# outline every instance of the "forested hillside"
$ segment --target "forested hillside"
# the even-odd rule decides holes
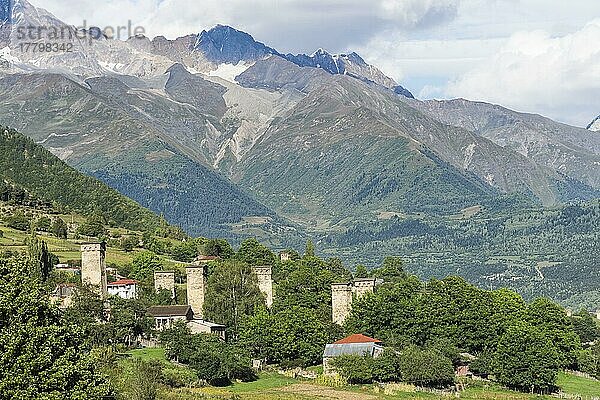
[[[72,211],[87,215],[99,213],[108,221],[117,226],[142,230],[159,227],[160,217],[96,179],[86,176],[71,167],[32,140],[12,129],[3,127],[0,130],[0,196],[4,200],[45,202],[66,211]]]
[[[164,144],[150,143],[137,149],[109,158],[104,156],[86,157],[77,167],[152,210],[161,213],[169,222],[185,227],[189,234],[197,236],[222,236],[233,238],[229,224],[237,223],[247,216],[260,216],[264,218],[278,219],[276,214],[218,174],[203,165],[177,154],[176,149],[163,148]]]
[[[597,268],[597,260],[600,253],[600,202],[596,200],[591,202],[572,204],[563,207],[507,210],[489,210],[479,207],[468,208],[460,214],[437,218],[421,215],[394,215],[385,220],[357,224],[341,233],[323,239],[330,254],[340,256],[357,264],[371,262],[382,254],[395,254],[404,258],[410,271],[424,277],[433,275],[439,277],[457,274],[480,286],[487,288],[509,287],[516,290],[527,298],[538,296],[547,296],[574,308],[584,306],[592,310],[600,307],[600,295],[597,290],[600,280],[600,274]]]

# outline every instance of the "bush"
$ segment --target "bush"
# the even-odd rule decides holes
[[[374,378],[374,373],[373,369],[374,359],[368,356],[352,355],[343,355],[334,358],[330,361],[330,365],[342,376],[350,383],[355,384],[372,383]]]
[[[40,217],[35,223],[35,228],[39,231],[47,232],[50,231],[52,222],[49,218],[45,217]]]
[[[404,382],[411,383],[419,386],[434,387],[442,387],[454,383],[454,369],[451,360],[436,350],[421,350],[415,347],[411,347],[402,351],[400,358],[400,374]]]
[[[186,262],[190,262],[194,260],[198,255],[198,250],[197,246],[194,241],[189,241],[178,244],[173,245],[170,250],[170,254],[173,259],[179,261]]]
[[[395,351],[391,349],[386,349],[381,356],[374,359],[372,365],[374,381],[383,382],[397,382],[401,381],[400,370],[401,362],[400,355]]]
[[[60,217],[56,217],[52,223],[51,230],[54,235],[58,238],[65,239],[67,238],[68,231],[68,227],[64,220],[63,221]]]
[[[16,212],[14,215],[6,217],[5,220],[6,225],[14,229],[22,231],[28,231],[30,228],[30,220],[21,212]]]
[[[78,227],[77,232],[80,235],[95,237],[99,238],[103,236],[106,236],[108,232],[105,227],[105,221],[101,216],[97,215],[92,215],[82,224]]]
[[[600,345],[597,344],[586,350],[582,350],[578,352],[577,362],[579,371],[586,373],[596,378],[596,379],[600,379]]]
[[[130,391],[128,398],[132,400],[154,400],[157,398],[158,384],[162,376],[162,366],[160,362],[156,361],[144,361],[136,357],[133,361],[130,382],[128,382],[128,388]]]
[[[194,387],[199,386],[198,378],[196,374],[192,371],[187,369],[181,368],[164,368],[162,372],[161,382],[165,385],[173,388],[190,387]]]
[[[246,350],[223,342],[217,336],[206,334],[190,334],[189,330],[184,324],[176,324],[173,328],[163,332],[159,338],[164,345],[167,357],[188,365],[196,372],[198,378],[214,386],[225,386],[230,384],[232,380],[252,381],[258,378],[252,369],[250,357]]]

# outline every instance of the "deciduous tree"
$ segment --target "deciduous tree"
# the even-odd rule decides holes
[[[228,333],[232,339],[237,338],[238,329],[243,318],[253,315],[256,310],[265,306],[265,296],[259,291],[257,278],[248,264],[238,261],[225,261],[216,266],[208,281],[204,305],[204,314],[209,320],[226,325],[228,329]]]
[[[560,367],[561,359],[559,352],[548,337],[541,329],[525,322],[520,322],[510,327],[500,340],[494,359],[494,368],[496,377],[499,382],[510,387],[534,393],[543,393],[554,388]]]

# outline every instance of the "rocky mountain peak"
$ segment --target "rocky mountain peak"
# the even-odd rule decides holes
[[[257,41],[249,34],[225,25],[218,25],[208,31],[204,30],[199,34],[194,45],[194,51],[202,52],[209,61],[217,63],[224,63],[237,64],[241,61],[255,61],[266,57],[273,54],[278,54],[277,51]]]
[[[216,64],[232,64],[236,65],[240,62],[254,62],[272,55],[281,57],[299,66],[304,67],[320,68],[334,75],[339,74],[348,75],[367,82],[372,82],[390,89],[396,93],[408,97],[414,97],[408,90],[400,86],[392,79],[375,67],[367,63],[356,51],[345,54],[333,54],[322,48],[318,49],[310,55],[304,54],[283,54],[272,48],[256,40],[249,34],[226,25],[218,25],[209,30],[203,30],[197,37],[193,46],[193,51],[202,53],[206,60]]]

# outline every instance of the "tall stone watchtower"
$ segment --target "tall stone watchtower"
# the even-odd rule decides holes
[[[363,279],[357,279],[351,282],[345,283],[336,283],[332,284],[332,321],[337,324],[342,325],[350,313],[351,312],[353,299],[361,297],[369,293],[374,293],[375,289],[378,284],[377,280],[373,278],[365,278]]]
[[[171,271],[154,271],[154,285],[157,292],[163,289],[167,290],[171,292],[171,298],[174,299],[176,295],[175,286],[175,272]]]
[[[272,266],[256,266],[252,267],[253,271],[256,275],[258,279],[258,286],[260,290],[266,297],[266,303],[267,307],[271,307],[273,303],[273,291],[272,270]]]
[[[361,278],[353,280],[353,292],[358,298],[368,293],[374,293],[375,288],[376,284],[376,278]]]
[[[96,286],[100,291],[101,295],[105,297],[107,294],[107,279],[105,259],[106,247],[106,243],[97,243],[93,244],[86,244],[81,246],[82,259],[81,270],[82,284],[90,284]]]
[[[352,283],[335,283],[331,285],[332,303],[332,319],[334,324],[342,325],[350,313],[352,301]]]
[[[196,265],[191,265],[186,267],[187,283],[187,299],[188,305],[190,305],[196,318],[203,318],[203,307],[206,290],[206,275],[204,266]]]

